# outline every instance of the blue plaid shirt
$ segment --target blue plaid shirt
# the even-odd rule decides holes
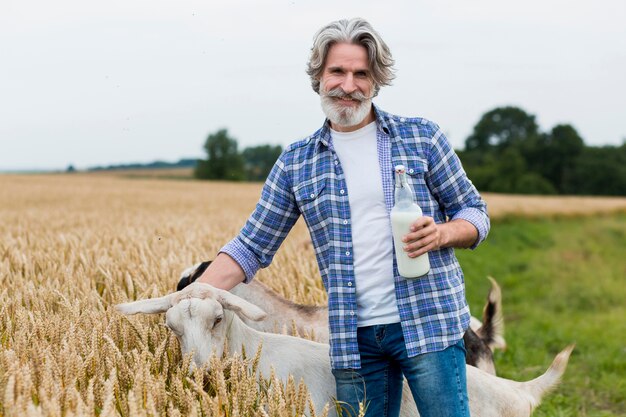
[[[248,283],[260,268],[268,266],[279,247],[298,218],[303,215],[310,233],[322,279],[328,295],[331,364],[334,369],[360,368],[360,357],[357,342],[357,309],[349,201],[345,178],[339,159],[333,149],[328,121],[322,128],[307,138],[287,147],[274,166],[266,181],[258,204],[238,236],[220,250],[230,255],[244,270]],[[394,205],[394,165],[403,164],[407,168],[408,178],[424,215],[433,217],[438,224],[455,219],[464,219],[476,227],[479,236],[473,248],[486,238],[490,225],[485,203],[466,175],[457,156],[439,127],[430,121],[420,118],[405,118],[386,113],[374,106],[377,125],[377,145],[387,211]],[[400,276],[394,258],[395,292],[408,355],[412,356],[444,349],[460,339],[469,325],[469,308],[465,297],[463,273],[451,247],[429,252],[431,270],[427,276],[408,280]]]

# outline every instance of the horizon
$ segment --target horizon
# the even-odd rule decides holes
[[[0,48],[5,56],[0,84],[0,170],[57,169],[127,163],[131,161],[177,160],[190,155],[203,155],[202,146],[208,134],[226,126],[242,148],[262,144],[279,144],[283,147],[318,130],[324,117],[305,70],[314,32],[332,20],[359,15],[368,20],[388,44],[396,61],[397,76],[393,85],[382,89],[375,102],[384,110],[397,115],[426,117],[440,125],[455,149],[460,149],[481,115],[496,107],[517,106],[534,116],[542,132],[558,124],[572,124],[588,146],[620,146],[626,137],[623,111],[626,107],[626,55],[624,51],[626,3],[618,0],[602,0],[598,3],[530,0],[523,4],[504,4],[495,0],[483,0],[469,4],[460,0],[429,2],[391,1],[384,9],[374,2],[349,0],[338,5],[326,0],[312,4],[290,0],[244,0],[215,4],[192,0],[181,4],[142,0],[132,3],[116,0],[103,4],[89,4],[75,0],[51,3],[40,0],[12,1],[0,16]]]

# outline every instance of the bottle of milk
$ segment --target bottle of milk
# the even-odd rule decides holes
[[[395,204],[391,211],[391,219],[397,265],[400,275],[406,278],[415,278],[428,274],[430,267],[428,252],[416,258],[410,258],[403,248],[406,244],[402,241],[402,237],[410,232],[410,227],[413,222],[423,215],[420,207],[415,203],[414,194],[407,181],[405,168],[402,164],[395,166]]]

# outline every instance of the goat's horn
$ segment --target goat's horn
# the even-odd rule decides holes
[[[121,313],[126,315],[130,315],[139,313],[150,314],[162,313],[167,311],[172,305],[172,297],[175,293],[161,297],[149,299],[139,300],[132,302],[119,304],[115,306],[115,309]]]

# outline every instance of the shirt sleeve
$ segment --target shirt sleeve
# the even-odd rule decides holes
[[[269,266],[276,252],[297,220],[300,214],[292,192],[284,161],[285,152],[283,152],[269,174],[262,190],[260,199],[251,215],[238,235],[219,251],[229,255],[241,266],[246,276],[245,283],[251,282],[258,269]]]
[[[490,221],[487,211],[487,206],[476,188],[467,176],[457,155],[452,148],[448,140],[439,127],[433,123],[433,134],[428,161],[429,169],[426,179],[431,191],[440,204],[449,220],[463,219],[475,226],[478,232],[478,238],[471,248],[475,248],[487,237],[490,227]]]

